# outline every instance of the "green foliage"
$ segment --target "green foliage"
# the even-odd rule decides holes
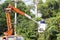
[[[59,17],[55,17],[46,19],[46,22],[48,25],[46,29],[45,34],[46,40],[57,40],[57,38],[58,36],[56,35],[60,33],[60,29],[59,25],[60,27],[59,23],[60,25],[59,19],[60,21],[60,15]]]
[[[57,40],[60,40],[60,34],[57,34]]]
[[[17,29],[17,34],[24,36],[25,40],[37,40],[38,38],[37,28],[37,24],[36,24],[32,21],[25,17],[20,15],[18,15],[17,20],[18,18],[17,22],[18,20]],[[20,2],[21,3],[17,5],[20,5],[18,7],[19,9],[27,14],[32,16],[29,11],[29,7],[25,6],[25,4]]]
[[[17,15],[17,27],[16,28],[17,34],[22,36],[26,39],[24,40],[60,40],[60,0],[54,1],[56,0],[47,0],[46,3],[44,3],[41,1],[43,0],[39,1],[38,8],[39,11],[40,9],[40,12],[44,15],[41,17],[44,18],[46,23],[48,24],[45,31],[43,33],[39,33],[37,32],[38,28],[37,30],[37,24],[36,24],[32,21],[25,17],[18,14]],[[4,34],[2,33],[7,30],[6,20],[5,15],[5,10],[4,10],[8,5],[9,3],[13,5],[14,7],[14,4],[9,0],[10,1],[6,1],[4,4],[0,5],[0,34]],[[29,10],[30,11],[29,9],[31,9],[25,5],[22,1],[18,1],[20,2],[16,5],[18,5],[17,8],[29,15],[33,17],[35,16],[31,14],[30,14]],[[11,12],[12,25],[15,26],[13,25],[14,21],[14,12]],[[42,18],[35,18],[33,18],[38,21]]]
[[[46,3],[39,4],[38,6],[38,10],[40,10],[43,15],[43,18],[46,18],[55,17],[58,12],[59,8],[59,3],[58,2],[54,0],[49,0],[51,1],[47,1]]]
[[[7,7],[8,2],[7,2],[2,5],[0,5],[0,34],[4,34],[2,33],[7,30],[6,23],[5,11],[6,5]]]
[[[48,24],[44,33],[43,32],[44,36],[41,38],[44,38],[46,40],[60,40],[60,36],[58,36],[60,33],[60,14],[59,16],[60,12],[60,8],[59,4],[60,6],[60,1],[58,0],[57,1],[53,0],[47,0],[46,3],[39,4],[38,6],[38,10],[40,10],[40,11],[43,15],[42,19],[43,18],[44,18],[46,23]],[[39,36],[39,38],[40,38],[40,37]]]
[[[24,16],[22,16],[18,14],[17,15],[17,27],[16,28],[17,34],[22,36],[26,39],[24,40],[37,40],[38,38],[37,28],[37,24],[35,24],[35,23]],[[8,5],[10,3],[14,6],[13,2],[12,4],[11,1],[6,1],[4,4],[0,5],[0,10],[1,8],[0,14],[1,12],[0,17],[0,33],[3,34],[3,32],[7,30],[6,20],[5,15],[6,17],[5,12],[5,10],[4,10]],[[25,5],[22,1],[18,1],[20,2],[16,5],[18,5],[17,8],[22,11],[26,13],[27,14],[32,16],[30,13],[29,9],[31,9]],[[14,21],[14,12],[11,12],[11,14],[12,26],[15,26],[13,25]]]

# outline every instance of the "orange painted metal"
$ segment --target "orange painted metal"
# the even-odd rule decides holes
[[[10,12],[6,12],[6,16],[7,26],[8,29],[5,33],[4,31],[4,35],[2,39],[3,40],[8,36],[11,36],[13,32],[13,30],[10,17]]]
[[[13,30],[12,27],[10,16],[10,14],[9,9],[11,11],[12,10],[18,13],[19,14],[24,16],[25,14],[25,13],[14,7],[10,5],[9,4],[8,8],[5,9],[9,11],[6,12],[6,18],[8,31],[4,33],[6,34],[4,35],[9,35],[7,36],[12,35]]]
[[[25,13],[18,9],[10,5],[9,4],[8,8],[12,8],[10,9],[17,13],[24,16],[25,14]]]
[[[11,10],[23,16],[25,15],[25,13],[18,9],[10,5],[6,8],[6,15],[7,27],[8,29],[5,33],[4,31],[4,35],[5,35],[2,40],[5,40],[3,39],[7,37],[6,36],[11,36],[13,32],[13,30],[10,17],[10,12]]]
[[[10,13],[8,12],[6,12],[6,17],[7,25],[8,31],[4,33],[8,34],[7,35],[7,36],[12,35],[13,30],[12,27],[10,16]]]

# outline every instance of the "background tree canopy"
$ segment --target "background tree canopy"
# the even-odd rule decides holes
[[[38,10],[43,14],[42,18],[46,20],[44,21],[48,24],[45,31],[42,33],[38,33],[37,31],[38,29],[36,28],[38,28],[36,23],[35,23],[27,18],[18,14],[17,15],[17,27],[16,28],[17,34],[22,36],[26,39],[24,40],[60,40],[60,0],[55,1],[57,0],[48,0],[44,3],[43,4],[42,0],[40,0],[38,6]],[[4,10],[8,5],[9,3],[14,6],[14,2],[13,4],[10,0],[7,0],[6,2],[0,5],[0,35],[3,35],[3,32],[7,30],[6,20],[5,15],[5,10]],[[30,12],[30,7],[25,5],[22,1],[19,1],[18,4],[17,8],[29,15],[32,16],[33,16]],[[11,12],[11,21],[14,28],[14,12]],[[36,20],[37,20],[37,19],[36,18]]]
[[[42,18],[44,18],[46,23],[48,24],[45,32],[44,33],[44,37],[45,35],[44,39],[47,40],[60,40],[60,36],[58,36],[60,33],[60,20],[59,22],[60,18],[60,14],[59,16],[60,12],[60,1],[58,0],[48,0],[44,3],[42,3],[42,2],[38,4],[38,11],[39,9],[42,14],[43,14]],[[40,34],[40,36],[41,36],[41,35]]]
[[[38,39],[37,26],[34,22],[25,17],[18,14],[17,15],[17,27],[16,28],[17,34],[22,36],[26,39],[24,40],[29,40],[27,39],[32,40],[37,40]],[[1,13],[0,18],[0,33],[2,36],[3,32],[5,32],[7,29],[6,21],[5,14],[5,10],[4,10],[8,5],[9,3],[14,6],[14,4],[10,1],[6,1],[4,4],[0,5],[1,12],[0,10]],[[31,9],[25,5],[22,1],[19,1],[18,4],[17,8],[29,15],[32,16],[29,9]],[[13,21],[11,21],[14,28],[14,12],[11,12],[11,20]]]

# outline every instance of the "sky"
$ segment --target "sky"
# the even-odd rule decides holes
[[[46,0],[42,0],[44,4],[46,1]]]
[[[6,1],[4,0],[0,0],[0,4],[4,3]]]
[[[33,4],[33,0],[21,0],[24,1],[25,4],[28,5]]]
[[[33,0],[21,0],[24,1],[25,4],[28,5],[32,4],[33,2]],[[6,0],[0,0],[0,4],[4,3]]]
[[[21,0],[24,1],[25,4],[28,5],[33,4],[33,0]],[[46,0],[42,0],[44,4],[46,1]]]
[[[25,4],[28,5],[33,4],[33,0],[21,0],[24,1]],[[5,2],[7,0],[1,0],[0,3],[1,4]],[[47,0],[42,0],[44,2]]]

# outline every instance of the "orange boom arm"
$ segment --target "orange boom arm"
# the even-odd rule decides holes
[[[10,17],[10,11],[13,10],[13,11],[18,13],[19,14],[24,16],[25,15],[24,12],[23,12],[16,8],[10,5],[6,8],[6,15],[7,27],[8,29],[5,33],[4,31],[4,35],[8,36],[12,35],[13,31],[13,30]]]
[[[38,23],[36,21],[31,18],[31,17],[20,10],[10,5],[6,8],[6,16],[7,26],[8,30],[5,32],[4,33],[5,36],[11,36],[13,32],[13,30],[10,17],[10,12],[11,10],[23,16],[25,16],[30,19],[36,23]],[[4,40],[4,38],[5,38],[7,37],[3,37],[3,39]]]
[[[12,8],[10,9],[17,13],[24,16],[25,14],[25,13],[18,9],[10,5],[9,4],[8,8]]]

